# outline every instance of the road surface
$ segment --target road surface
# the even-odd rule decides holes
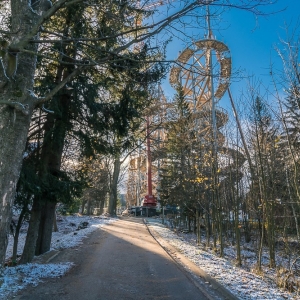
[[[98,300],[102,299],[139,300],[177,299],[195,300],[214,299],[207,296],[207,292],[199,290],[189,278],[186,272],[181,269],[157,243],[147,230],[141,219],[135,218],[130,218],[117,221],[92,233],[89,238],[84,240],[84,244],[76,249],[67,249],[60,252],[50,263],[72,261],[77,265],[68,274],[61,278],[49,279],[36,287],[32,287],[22,291],[13,299],[28,300],[72,300]]]

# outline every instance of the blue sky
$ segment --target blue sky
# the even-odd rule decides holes
[[[300,0],[278,0],[276,4],[264,8],[264,12],[270,12],[271,14],[267,16],[257,16],[245,11],[234,9],[223,11],[219,17],[212,21],[212,25],[214,34],[218,40],[225,43],[229,48],[231,52],[233,72],[240,71],[244,71],[239,75],[249,76],[254,76],[256,80],[261,80],[264,86],[271,88],[270,69],[271,62],[275,69],[280,70],[282,65],[274,47],[282,47],[280,39],[286,39],[286,26],[288,26],[291,33],[298,27],[297,31],[300,33]],[[185,50],[185,43],[177,38],[174,38],[167,48],[167,55],[168,59],[176,59],[180,50]],[[233,76],[231,83],[231,90],[234,97],[239,97],[240,92],[246,88],[246,80],[240,78],[240,76]],[[169,84],[168,79],[163,83],[163,88],[167,97],[172,97],[173,91]],[[206,33],[204,29],[199,27],[198,30],[198,39],[202,39]],[[227,107],[228,103],[228,99],[224,96],[220,103],[221,106]],[[271,12],[279,12],[273,14]]]

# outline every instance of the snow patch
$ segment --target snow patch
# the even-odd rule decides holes
[[[51,278],[63,276],[68,270],[70,270],[73,264],[71,263],[66,263],[62,264],[29,264],[3,269],[5,270],[1,273],[0,282],[0,299],[6,299],[8,296],[16,293],[20,290],[25,288],[26,286],[31,285],[35,286],[45,278]]]

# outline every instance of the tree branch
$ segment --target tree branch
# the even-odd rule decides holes
[[[81,66],[79,67],[70,74],[63,80],[58,84],[56,85],[54,89],[47,94],[46,93],[45,97],[39,98],[36,99],[35,106],[37,106],[44,103],[48,101],[59,91],[70,81],[75,77],[89,65],[84,65],[86,66]]]
[[[28,107],[29,109],[29,105],[27,104],[23,104],[19,102],[15,101],[0,100],[0,105],[7,105],[12,108],[18,111],[19,111],[25,115],[27,115],[29,114]]]
[[[21,49],[25,48],[27,44],[31,42],[38,33],[40,30],[43,23],[54,15],[57,11],[63,7],[68,0],[58,0],[53,6],[42,14],[37,21],[35,25],[32,29],[20,42],[13,45],[13,49]],[[77,0],[80,1],[84,1],[82,0]]]

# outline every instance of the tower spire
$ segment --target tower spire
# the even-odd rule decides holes
[[[211,27],[210,17],[210,13],[209,4],[207,4],[206,7],[206,19],[208,31],[208,39],[213,39],[213,35]],[[208,0],[207,3],[209,2]]]

